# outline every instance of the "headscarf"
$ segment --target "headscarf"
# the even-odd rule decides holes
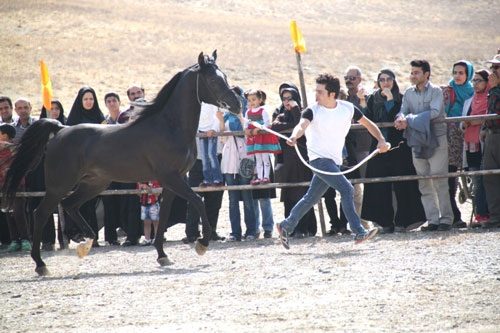
[[[453,65],[452,72],[452,77],[455,66],[459,65],[467,67],[467,77],[465,83],[461,85],[456,84],[453,78],[449,81],[449,84],[453,90],[455,95],[455,99],[453,105],[451,105],[451,101],[448,102],[446,106],[446,113],[448,117],[458,117],[462,115],[463,107],[465,100],[469,99],[474,93],[473,87],[470,81],[472,80],[474,72],[474,68],[470,62],[465,60],[461,60]]]
[[[66,124],[71,126],[83,123],[88,123],[101,124],[105,119],[103,114],[99,107],[98,100],[94,89],[88,86],[85,86],[80,89],[69,114]],[[91,110],[85,110],[82,103],[83,95],[88,92],[91,92],[94,98],[94,102],[93,106]]]
[[[488,113],[487,105],[488,95],[489,91],[491,87],[488,81],[488,77],[490,73],[488,70],[484,69],[475,73],[479,75],[487,82],[486,87],[484,91],[479,93],[475,92],[471,104],[471,110],[470,115],[483,115]],[[472,126],[468,126],[465,131],[464,136],[465,142],[474,143],[479,143],[479,137],[480,129],[481,125],[476,125]]]
[[[282,89],[292,89],[296,91],[298,95],[298,100],[293,99],[301,106],[301,99],[298,88],[295,84],[287,82],[283,82],[279,87],[279,91],[278,91],[281,98],[281,93]],[[273,120],[280,114],[285,113],[286,110],[283,103],[278,107],[277,107],[274,113],[273,114]]]
[[[64,125],[66,121],[66,117],[64,115],[64,110],[62,105],[60,101],[55,99],[54,99],[50,102],[56,104],[57,104],[60,110],[60,113],[57,119],[62,124]],[[39,119],[47,118],[48,117],[46,108],[43,106],[41,111]]]

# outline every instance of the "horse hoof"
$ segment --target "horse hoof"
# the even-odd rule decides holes
[[[201,243],[198,239],[195,244],[195,249],[197,254],[201,256],[205,254],[207,250],[208,247],[201,244]]]
[[[50,274],[49,271],[46,266],[41,266],[43,267],[37,267],[35,270],[36,273],[40,276],[46,276]]]
[[[171,265],[174,263],[167,258],[169,257],[161,257],[163,258],[158,258],[157,261],[160,265],[161,266],[166,266]]]
[[[81,259],[82,258],[88,254],[92,247],[93,241],[93,239],[89,238],[85,238],[85,241],[79,243],[79,244],[76,249],[77,256]]]

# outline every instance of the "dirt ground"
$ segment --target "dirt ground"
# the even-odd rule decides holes
[[[290,251],[284,250],[275,238],[241,243],[212,243],[205,256],[199,257],[191,246],[182,244],[183,225],[176,225],[167,232],[166,252],[175,265],[163,268],[157,266],[155,250],[151,247],[120,248],[107,246],[93,249],[85,259],[77,259],[72,243],[69,249],[41,254],[52,275],[37,278],[30,255],[0,250],[0,332],[110,332],[163,331],[268,332],[272,331],[303,332],[335,331],[352,332],[500,332],[500,229],[490,231],[460,230],[427,234],[419,232],[378,236],[372,241],[355,246],[349,236],[293,240]],[[484,67],[500,45],[499,8],[493,1],[434,1],[342,0],[322,2],[304,1],[152,0],[145,3],[131,0],[87,1],[65,0],[31,1],[0,0],[0,93],[15,99],[24,96],[32,100],[35,115],[41,108],[39,60],[43,58],[48,67],[55,96],[62,101],[67,114],[79,88],[85,84],[94,86],[100,99],[110,90],[119,92],[125,105],[127,87],[134,82],[143,84],[148,100],[177,72],[195,63],[199,53],[218,49],[218,62],[231,84],[238,84],[245,88],[261,88],[268,92],[269,107],[278,105],[277,88],[282,81],[299,82],[289,31],[289,20],[296,19],[305,37],[308,51],[303,57],[304,73],[310,103],[315,75],[325,71],[341,76],[349,64],[359,65],[364,73],[366,87],[371,87],[379,69],[386,67],[393,69],[402,89],[408,86],[409,61],[414,58],[426,58],[432,64],[432,81],[441,85],[450,79],[452,63],[460,59],[469,59],[477,69]],[[219,233],[226,236],[229,231],[227,193],[219,219]],[[276,198],[273,202],[274,218],[279,221],[284,212]],[[465,220],[470,216],[470,202],[460,206]]]

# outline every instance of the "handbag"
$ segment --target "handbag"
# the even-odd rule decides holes
[[[239,175],[245,178],[252,178],[254,174],[255,165],[256,165],[254,158],[244,157],[246,158],[241,158],[240,161],[238,171]],[[233,136],[236,148],[238,151],[238,156],[240,156],[239,151],[239,150],[236,138]]]

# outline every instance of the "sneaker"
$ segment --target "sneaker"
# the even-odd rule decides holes
[[[9,246],[8,248],[8,252],[13,252],[21,250],[21,244],[17,241],[12,241]]]
[[[256,240],[256,237],[251,235],[247,235],[249,236],[245,236],[245,240],[247,241],[251,241]]]
[[[28,240],[21,240],[21,251],[31,251],[32,249],[31,242]]]
[[[280,241],[284,248],[288,250],[290,248],[289,243],[289,239],[288,232],[284,229],[282,229],[280,223],[276,223],[276,229],[278,232]]]
[[[372,228],[368,230],[361,233],[356,234],[354,237],[355,245],[359,244],[364,241],[368,240],[374,237],[377,233],[379,229],[377,228]]]
[[[142,240],[139,244],[141,246],[148,246],[153,244],[153,241],[150,239],[146,239]]]
[[[490,220],[489,216],[482,216],[478,214],[476,214],[473,222],[470,223],[470,227],[473,228],[480,228],[484,222],[489,222]]]
[[[216,182],[215,181],[212,185],[211,183],[211,186],[216,187],[220,187],[224,186],[224,182],[220,181]]]
[[[211,186],[211,184],[207,182],[203,182],[199,184],[200,189],[201,188],[205,188]]]
[[[241,239],[234,237],[236,236],[230,235],[226,238],[226,240],[224,241],[229,242],[240,242],[241,240]]]
[[[272,231],[265,231],[264,233],[264,237],[265,239],[272,238]]]

